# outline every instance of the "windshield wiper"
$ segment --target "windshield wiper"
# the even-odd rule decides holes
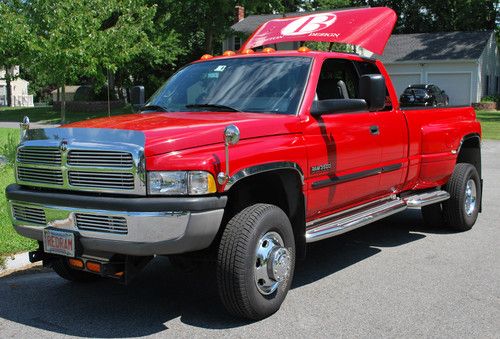
[[[221,110],[233,112],[240,112],[240,110],[234,108],[229,106],[217,104],[211,104],[207,103],[203,104],[202,103],[198,104],[189,104],[184,107],[189,108],[208,108],[208,109],[212,108],[217,110]]]
[[[139,108],[139,110],[140,112],[149,111],[168,112],[168,109],[160,105],[146,105]]]

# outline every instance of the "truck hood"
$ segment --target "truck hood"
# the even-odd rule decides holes
[[[241,135],[240,140],[260,137],[295,133],[299,133],[299,118],[294,115],[285,115],[257,113],[221,112],[184,112],[172,113],[163,113],[131,114],[82,121],[61,126],[65,128],[97,128],[142,131],[145,136],[145,155],[150,156],[223,142],[223,131],[226,126],[233,124],[239,128]]]

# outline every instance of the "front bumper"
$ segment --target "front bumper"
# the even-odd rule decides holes
[[[13,184],[7,187],[6,195],[10,205],[11,218],[16,231],[26,237],[42,241],[44,227],[51,227],[79,233],[79,240],[85,253],[101,252],[141,256],[183,253],[207,248],[211,244],[219,229],[227,200],[227,196],[213,197],[180,198],[150,197],[115,197],[33,190]]]

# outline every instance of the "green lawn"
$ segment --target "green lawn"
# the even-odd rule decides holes
[[[9,216],[8,207],[4,192],[6,187],[15,181],[13,169],[9,164],[0,168],[0,258],[5,255],[22,252],[36,248],[36,242],[27,238],[22,237],[15,232],[11,224]],[[19,131],[15,129],[0,128],[0,148],[6,143],[9,135],[16,138],[18,142],[19,135]],[[1,264],[1,258],[0,260],[0,266]]]
[[[46,123],[54,123],[52,124],[60,123],[60,111],[55,110],[51,107],[33,107],[29,108],[21,107],[0,107],[0,121],[17,122],[21,122],[24,116],[29,116],[31,122]],[[100,117],[104,117],[108,115],[107,111],[90,113],[66,112],[66,122],[72,122],[95,118]],[[125,114],[133,112],[132,107],[128,106],[123,108],[111,110],[111,115]]]
[[[500,140],[500,111],[477,111],[477,116],[481,123],[482,127],[483,139],[493,139]]]

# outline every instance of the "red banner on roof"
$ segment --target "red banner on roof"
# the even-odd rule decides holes
[[[315,41],[343,43],[360,46],[378,54],[382,54],[397,19],[397,15],[392,9],[385,7],[368,8],[321,12],[303,16],[274,19],[267,22],[260,26],[244,44],[242,49],[252,48],[284,42],[303,41]]]

